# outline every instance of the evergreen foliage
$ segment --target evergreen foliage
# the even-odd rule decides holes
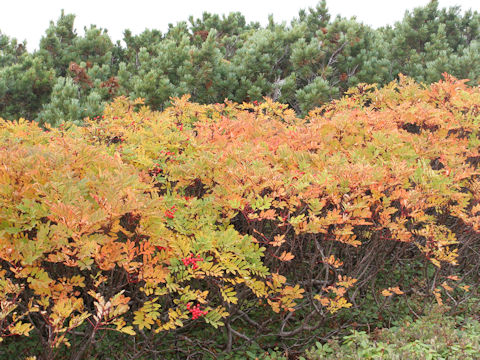
[[[112,43],[107,31],[92,25],[84,30],[84,35],[78,35],[74,26],[75,15],[62,13],[56,22],[51,22],[40,42],[39,50],[31,54],[26,53],[25,45],[0,33],[0,117],[11,119],[22,117],[54,125],[59,123],[57,115],[68,121],[82,122],[83,117],[98,113],[97,107],[119,95],[126,95],[133,99],[141,96],[152,109],[161,110],[170,103],[171,97],[191,94],[192,100],[202,103],[222,102],[227,99],[238,102],[260,101],[265,96],[285,103],[304,116],[315,107],[341,97],[347,89],[361,83],[374,83],[384,85],[404,74],[422,82],[431,83],[439,80],[444,71],[457,77],[470,79],[470,85],[478,84],[480,76],[480,14],[469,10],[462,14],[460,7],[440,8],[437,0],[406,13],[403,20],[392,26],[374,29],[353,19],[329,16],[326,0],[322,0],[315,7],[300,11],[290,24],[276,22],[271,17],[267,26],[248,22],[242,14],[236,13],[221,16],[205,12],[200,18],[189,17],[188,21],[170,25],[165,34],[157,30],[146,30],[136,36],[126,29],[123,40],[127,46]],[[68,77],[79,87],[76,97],[70,89],[65,97],[71,96],[71,106],[58,99],[61,86],[72,87]],[[93,99],[100,99],[98,106],[92,106]],[[86,74],[79,79],[82,70]]]

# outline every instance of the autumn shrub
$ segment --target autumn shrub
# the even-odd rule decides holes
[[[362,325],[358,311],[368,305],[380,323],[390,323],[398,306],[419,317],[432,300],[456,308],[478,279],[480,184],[478,179],[480,91],[446,74],[444,80],[426,87],[404,77],[381,89],[363,83],[349,91],[348,96],[315,110],[302,120],[288,107],[265,98],[265,102],[200,105],[188,101],[188,96],[172,100],[173,104],[162,112],[152,111],[141,102],[121,97],[106,107],[103,116],[85,120],[86,127],[67,125],[45,131],[25,121],[0,124],[0,224],[2,272],[1,336],[28,335],[34,328],[50,352],[62,344],[73,346],[72,354],[85,354],[100,329],[121,332],[150,341],[145,351],[164,346],[172,353],[204,345],[205,351],[231,350],[237,343],[263,345],[270,340],[296,352],[319,336],[328,337],[347,327],[369,327],[369,316]],[[200,323],[222,326],[222,332],[212,332]]]
[[[118,152],[109,155],[108,144],[90,144],[78,136],[79,129],[42,131],[37,125],[22,120],[13,123],[2,121],[0,125],[0,237],[1,274],[0,287],[0,333],[2,338],[30,334],[33,330],[43,343],[43,358],[53,358],[56,347],[72,345],[72,358],[82,358],[99,332],[108,330],[134,335],[136,330],[151,329],[157,332],[176,329],[200,318],[215,327],[222,325],[222,318],[227,315],[225,304],[237,302],[236,292],[249,290],[257,296],[281,296],[280,291],[288,291],[280,279],[270,286],[264,284],[269,271],[261,261],[264,249],[226,224],[216,221],[219,206],[210,199],[186,199],[173,192],[160,195],[149,175],[123,160]]]

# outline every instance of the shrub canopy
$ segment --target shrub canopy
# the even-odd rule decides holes
[[[433,295],[439,303],[455,301],[469,286],[457,275],[478,274],[477,254],[480,213],[480,186],[478,181],[480,90],[446,74],[444,80],[425,87],[404,76],[381,89],[363,83],[348,91],[348,95],[300,118],[286,105],[268,100],[254,104],[228,102],[208,105],[189,102],[188,96],[172,100],[172,105],[159,113],[143,105],[143,101],[120,97],[106,107],[103,116],[85,120],[85,126],[66,125],[46,130],[25,120],[0,122],[0,296],[2,306],[0,336],[28,335],[35,329],[48,349],[70,344],[75,327],[83,330],[90,342],[98,331],[108,329],[133,335],[140,329],[175,332],[200,318],[215,327],[224,325],[238,336],[235,319],[256,324],[256,334],[275,331],[275,336],[288,337],[315,329],[336,318],[343,308],[358,307],[370,297],[383,298],[414,293],[421,304]],[[300,314],[299,322],[288,322],[295,310]],[[255,314],[259,306],[266,306],[265,311]]]

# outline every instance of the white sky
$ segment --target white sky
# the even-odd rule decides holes
[[[142,32],[145,28],[158,29],[164,32],[169,24],[188,19],[189,15],[199,17],[204,11],[220,14],[238,11],[245,15],[247,22],[258,21],[263,25],[267,23],[269,14],[273,14],[276,22],[289,21],[298,15],[298,9],[316,6],[318,0],[240,0],[230,1],[222,0],[172,0],[168,1],[156,0],[6,0],[0,0],[0,31],[21,41],[26,39],[29,51],[38,48],[39,41],[49,24],[50,20],[57,20],[63,7],[66,13],[76,14],[75,26],[78,34],[83,34],[83,27],[92,24],[107,29],[113,41],[121,40],[123,31],[128,28],[135,34]],[[339,14],[345,17],[356,16],[359,21],[377,27],[401,20],[406,10],[411,10],[415,7],[427,4],[429,0],[327,0],[327,6],[332,17]],[[472,9],[480,12],[480,0],[440,0],[440,7],[461,6],[463,10]]]

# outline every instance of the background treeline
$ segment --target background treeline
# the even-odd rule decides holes
[[[390,26],[374,29],[355,20],[330,16],[324,0],[315,7],[300,11],[290,24],[276,23],[272,17],[265,28],[258,23],[248,23],[243,15],[234,12],[226,16],[204,13],[202,18],[170,25],[166,34],[154,29],[134,36],[128,29],[124,33],[125,47],[119,42],[113,43],[106,30],[92,26],[86,28],[84,36],[78,36],[74,26],[75,15],[62,13],[57,22],[51,22],[36,51],[29,53],[24,44],[0,32],[0,117],[7,119],[25,118],[55,125],[67,121],[79,122],[86,116],[93,117],[101,114],[105,103],[120,95],[145,98],[148,106],[161,111],[169,103],[170,97],[191,94],[192,100],[201,103],[223,102],[225,98],[238,102],[261,100],[264,95],[287,104],[299,114],[305,115],[311,109],[341,96],[348,88],[363,82],[383,85],[397,78],[400,72],[422,82],[431,83],[439,80],[443,71],[459,78],[471,78],[470,85],[478,85],[480,73],[480,13],[470,11],[462,12],[459,7],[439,8],[438,0],[434,0],[427,5],[406,13],[402,21]]]

